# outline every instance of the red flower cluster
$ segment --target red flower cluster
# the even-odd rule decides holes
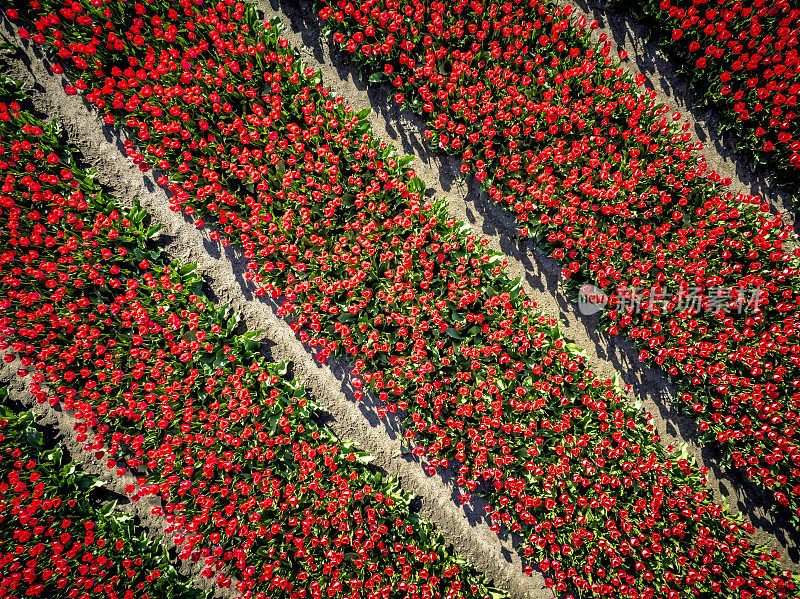
[[[134,525],[130,517],[115,512],[113,502],[97,509],[98,496],[92,490],[102,486],[102,482],[67,463],[60,445],[48,450],[31,412],[14,413],[4,387],[0,392],[0,597],[44,597],[56,599],[96,596],[123,599],[173,597],[177,593],[188,598],[200,598],[206,595],[177,574],[159,543],[145,537],[143,531]]]
[[[23,95],[17,87],[0,94],[8,119],[0,119],[2,190],[0,220],[3,277],[0,281],[0,341],[20,356],[26,372],[33,369],[31,389],[38,400],[74,411],[79,441],[121,475],[131,468],[139,477],[128,490],[135,497],[157,495],[182,559],[204,562],[203,573],[225,588],[235,567],[244,599],[282,592],[291,598],[345,597],[374,599],[393,592],[405,597],[483,597],[488,592],[479,574],[449,550],[430,524],[410,513],[410,496],[400,492],[398,483],[366,467],[371,458],[316,424],[303,388],[287,376],[287,365],[267,364],[258,354],[252,333],[233,335],[239,317],[215,308],[199,294],[200,281],[190,267],[167,266],[148,240],[153,230],[144,230],[142,210],[126,213],[76,164],[78,158],[58,138],[55,124],[43,125],[7,98]]]
[[[741,2],[730,0],[716,3],[661,0],[650,0],[630,7],[638,18],[644,20],[674,60],[681,75],[685,76],[702,100],[721,109],[722,115],[720,130],[735,133],[739,149],[752,156],[755,163],[765,164],[779,175],[783,184],[797,192],[797,170],[800,166],[800,142],[798,138],[797,105],[800,88],[800,61],[798,57],[798,26],[800,22],[800,11],[785,0]]]
[[[115,32],[126,53],[105,41],[93,45],[94,67],[70,66],[70,75],[84,82],[90,102],[102,104],[143,143],[130,149],[135,161],[163,160],[163,181],[175,194],[175,206],[210,224],[218,235],[241,245],[253,279],[282,303],[281,314],[293,315],[292,327],[322,360],[332,357],[352,359],[356,397],[365,385],[385,402],[385,409],[407,413],[405,436],[433,474],[438,467],[458,467],[458,485],[489,498],[493,527],[519,531],[526,540],[520,550],[548,572],[548,581],[559,593],[667,597],[689,592],[787,596],[795,585],[763,548],[753,546],[742,532],[751,529],[711,502],[702,473],[683,456],[666,454],[640,412],[624,403],[613,383],[596,378],[559,333],[556,321],[540,314],[506,273],[502,257],[485,251],[464,225],[447,219],[445,205],[423,202],[424,187],[407,164],[372,137],[367,123],[321,86],[319,75],[303,68],[272,25],[263,29],[245,4],[183,5],[184,14],[155,2],[142,6],[111,2],[107,14],[87,3],[77,3],[91,22],[65,17],[61,5],[44,7],[31,18],[44,43],[76,48],[94,27]],[[502,108],[479,77],[466,76],[476,87],[482,83],[479,111],[491,106],[475,123],[489,135],[502,109],[504,141],[513,151],[530,131],[510,131],[528,103],[519,104],[521,80],[496,70],[490,91],[502,94]],[[567,132],[587,126],[552,99],[583,83],[574,69],[558,90],[547,90],[548,113],[530,121],[544,139],[550,125]],[[434,40],[444,38],[434,17],[421,42],[420,77],[444,87],[426,90],[425,104],[447,99],[449,80],[442,82]],[[535,43],[548,48],[570,39],[567,21],[542,14]],[[537,174],[537,205],[555,193],[555,168],[546,162],[553,152],[524,164]],[[491,147],[475,158],[508,169],[496,180],[522,185],[510,175],[523,161]],[[486,12],[506,25],[488,24],[475,34],[516,36],[513,8],[497,8]],[[173,24],[184,45],[165,41],[149,27],[154,22]],[[500,48],[515,68],[533,70],[514,43]],[[613,92],[628,93],[625,82],[612,80],[601,110],[614,115]],[[659,122],[663,117],[644,95],[630,107]],[[599,192],[591,218],[601,221],[601,205],[616,198],[619,193]],[[232,449],[224,462],[244,469],[253,458]],[[387,17],[380,34],[397,33],[407,49],[417,32],[392,30]],[[187,443],[184,435],[172,436],[166,447],[188,447],[193,460],[197,436]],[[426,8],[421,6],[397,17],[423,19]],[[620,186],[618,175],[608,171],[601,181]],[[459,125],[443,125],[450,145]],[[559,214],[552,227],[566,224]]]

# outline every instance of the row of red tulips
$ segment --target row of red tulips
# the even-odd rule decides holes
[[[626,331],[641,350],[640,359],[653,361],[674,379],[689,412],[697,417],[706,440],[721,445],[729,461],[774,494],[775,506],[788,506],[792,520],[800,521],[800,452],[795,435],[800,421],[800,265],[791,230],[756,197],[732,196],[716,173],[709,172],[697,144],[679,126],[680,115],[655,102],[653,90],[645,89],[610,56],[610,41],[591,44],[585,19],[570,19],[571,8],[558,9],[543,1],[458,3],[330,0],[320,10],[335,41],[361,61],[372,80],[386,75],[398,91],[397,100],[429,116],[427,135],[435,145],[464,157],[462,171],[473,173],[493,199],[516,214],[522,236],[532,235],[563,264],[563,275],[605,298],[604,324],[612,335]]]
[[[201,573],[227,588],[235,576],[241,597],[339,597],[374,599],[388,596],[449,599],[487,596],[488,590],[476,570],[448,549],[432,525],[410,512],[410,497],[368,464],[372,458],[315,423],[314,406],[283,365],[266,364],[250,334],[234,334],[239,317],[214,307],[202,294],[199,279],[190,268],[167,263],[149,239],[157,227],[144,227],[147,217],[140,209],[126,213],[76,162],[80,159],[60,138],[56,124],[44,124],[13,100],[24,97],[21,87],[5,82],[0,90],[0,241],[4,250],[0,258],[0,339],[23,361],[19,375],[33,377],[32,390],[38,401],[71,410],[77,419],[77,440],[120,475],[132,468],[138,481],[126,489],[135,499],[154,494],[163,506],[153,511],[165,517],[181,558],[205,564]],[[80,582],[67,591],[80,593]]]
[[[259,24],[253,6],[232,2],[204,3],[185,0],[180,4],[110,2],[95,8],[90,2],[40,6],[28,16],[33,39],[63,50],[72,87],[132,133],[131,155],[145,169],[158,165],[161,183],[174,192],[174,208],[195,216],[198,225],[213,224],[213,234],[241,246],[260,291],[282,299],[281,314],[293,315],[292,326],[322,361],[332,356],[352,359],[358,397],[365,383],[393,411],[406,411],[406,436],[434,474],[438,467],[459,467],[458,485],[489,498],[494,529],[504,526],[523,535],[521,551],[547,572],[547,583],[564,596],[624,594],[635,597],[677,597],[692,593],[747,597],[792,595],[795,583],[788,573],[781,573],[767,551],[754,546],[741,532],[752,529],[712,502],[702,473],[683,455],[668,455],[640,413],[624,402],[610,380],[597,379],[559,333],[555,321],[535,311],[517,283],[506,276],[502,256],[484,250],[463,224],[447,220],[445,205],[423,201],[424,188],[406,163],[371,135],[367,122],[321,85],[321,75],[303,67],[273,24]]]
[[[166,551],[158,542],[148,538],[133,522],[132,517],[115,512],[113,502],[98,507],[99,490],[104,484],[67,461],[60,444],[50,448],[30,411],[20,411],[9,399],[6,388],[0,388],[0,597],[36,596],[51,599],[87,599],[91,597],[108,597],[112,599],[144,599],[201,598],[209,595],[189,585],[175,570]]]
[[[688,81],[700,102],[717,107],[720,111],[720,131],[734,133],[739,149],[752,157],[754,164],[765,164],[777,174],[781,183],[794,192],[800,191],[797,177],[800,166],[800,140],[798,136],[797,105],[800,88],[800,61],[798,57],[798,30],[800,11],[785,0],[767,1],[763,0],[711,2],[691,2],[680,0],[650,0],[632,5],[610,0],[608,4],[631,12],[644,24],[673,60],[678,72]]]

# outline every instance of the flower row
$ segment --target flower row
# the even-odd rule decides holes
[[[0,545],[0,597],[40,596],[54,599],[99,596],[115,599],[190,597],[200,598],[208,595],[186,583],[171,564],[167,552],[158,542],[148,538],[133,522],[133,518],[114,511],[114,501],[98,508],[99,490],[104,484],[66,460],[60,444],[49,447],[31,412],[15,410],[5,388],[0,391]]]
[[[385,411],[405,411],[408,448],[426,459],[431,475],[439,468],[456,467],[465,501],[473,491],[489,498],[493,528],[519,531],[525,540],[519,550],[547,573],[547,581],[558,593],[673,597],[692,592],[776,596],[791,594],[795,582],[742,533],[752,529],[712,502],[702,472],[684,455],[667,454],[639,411],[624,402],[612,381],[597,379],[559,333],[555,320],[542,315],[506,275],[502,256],[481,250],[485,242],[469,235],[466,225],[447,220],[444,204],[424,201],[424,187],[404,160],[372,137],[367,122],[321,85],[321,75],[303,67],[274,24],[259,24],[252,6],[235,2],[196,3],[185,1],[179,5],[126,3],[43,5],[30,17],[34,39],[71,52],[67,66],[73,87],[131,133],[130,153],[143,169],[158,166],[160,183],[173,191],[173,208],[191,215],[222,241],[240,245],[259,290],[281,300],[281,313],[293,318],[292,327],[320,358],[349,358],[358,397],[365,386],[385,403]],[[92,31],[114,33],[100,39]]]
[[[794,192],[799,190],[796,177],[800,163],[800,142],[798,138],[797,105],[800,88],[800,61],[798,57],[798,26],[800,22],[800,11],[784,0],[718,3],[653,0],[631,6],[636,17],[644,23],[673,59],[679,73],[687,79],[700,101],[721,110],[720,131],[735,133],[739,150],[752,157],[754,164],[765,164],[779,176],[781,183]]]
[[[475,569],[452,552],[431,525],[411,512],[410,496],[369,464],[372,458],[316,423],[316,406],[309,401],[303,388],[287,374],[287,365],[268,364],[260,355],[252,333],[235,334],[238,317],[216,308],[201,294],[201,281],[188,266],[168,265],[149,239],[158,227],[146,227],[143,211],[125,212],[77,163],[79,159],[59,136],[57,124],[44,124],[13,100],[23,97],[22,89],[7,82],[0,92],[1,204],[0,339],[23,361],[19,375],[32,376],[32,391],[39,402],[71,410],[76,418],[77,441],[121,475],[130,469],[138,478],[126,490],[135,500],[152,494],[161,500],[154,513],[164,516],[182,559],[203,563],[202,573],[224,588],[234,583],[243,598],[267,596],[377,598],[391,594],[403,597],[484,597],[488,591]]]
[[[589,41],[586,19],[570,20],[571,8],[558,9],[538,0],[494,5],[482,2],[438,3],[337,0],[325,3],[321,11],[335,40],[361,60],[368,73],[385,73],[398,89],[397,99],[429,116],[427,135],[435,145],[464,157],[462,172],[472,172],[495,201],[515,213],[522,235],[534,236],[563,266],[563,273],[590,295],[603,298],[593,309],[604,309],[604,323],[611,334],[627,332],[640,349],[640,360],[652,360],[674,379],[689,412],[697,417],[708,441],[719,444],[730,461],[774,494],[775,506],[787,506],[794,521],[800,513],[800,456],[795,433],[800,422],[799,263],[793,232],[756,197],[734,196],[723,188],[730,182],[709,171],[697,145],[677,125],[680,115],[655,102],[655,91],[644,88],[609,56],[611,44],[602,36],[598,46]]]

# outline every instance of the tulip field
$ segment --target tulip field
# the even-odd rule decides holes
[[[515,213],[522,233],[537,237],[563,265],[564,276],[592,283],[618,299],[635,290],[643,296],[639,311],[631,301],[618,310],[612,303],[603,315],[610,334],[626,333],[641,348],[640,359],[655,362],[685,391],[681,397],[709,435],[723,446],[732,463],[773,492],[775,502],[789,508],[791,518],[799,518],[800,453],[793,438],[800,413],[800,356],[795,319],[800,306],[797,281],[800,251],[792,246],[792,230],[757,197],[739,197],[725,191],[726,181],[708,170],[697,143],[672,122],[680,116],[653,102],[653,95],[610,58],[610,41],[592,49],[585,21],[569,22],[569,9],[551,11],[541,2],[531,18],[508,3],[492,26],[478,6],[467,5],[450,26],[432,14],[428,34],[413,25],[391,45],[392,32],[341,4],[322,8],[336,39],[371,71],[390,73],[400,100],[428,115],[431,139],[443,149],[463,155],[463,171],[473,172],[493,199]],[[399,15],[424,18],[424,10],[405,8],[386,11],[386,19],[399,20]],[[477,41],[491,33],[507,40],[488,43],[488,50],[477,51]],[[380,39],[362,40],[369,27]],[[449,63],[452,69],[448,78],[439,72]],[[755,300],[758,310],[742,308]],[[465,86],[461,77],[477,83]]]
[[[3,264],[8,271],[3,284],[4,335],[32,373],[37,400],[72,410],[79,422],[77,439],[90,451],[102,451],[118,475],[133,467],[146,474],[127,490],[133,497],[160,496],[169,532],[182,550],[179,558],[205,562],[203,573],[225,588],[231,580],[221,569],[226,561],[236,566],[241,591],[251,597],[278,590],[294,597],[319,596],[323,584],[333,597],[343,586],[380,591],[390,583],[414,596],[432,585],[448,596],[480,596],[480,579],[439,543],[429,525],[408,512],[409,497],[367,466],[372,458],[346,441],[341,443],[312,419],[313,405],[299,386],[286,376],[286,365],[265,364],[254,352],[252,334],[233,335],[237,316],[214,306],[201,294],[191,266],[169,265],[148,242],[154,231],[143,227],[144,212],[120,212],[87,171],[77,168],[70,148],[59,142],[55,124],[42,124],[15,101],[24,92],[8,82],[4,91],[2,135],[11,142],[4,167]],[[30,470],[53,458],[15,455],[15,439],[25,438],[29,418],[13,415],[6,441],[10,458],[4,504],[23,526],[3,540],[3,550],[12,563],[21,550],[37,556],[45,545],[29,532],[45,498],[34,490],[27,520],[7,504],[35,479],[33,472],[20,484],[19,469]],[[60,583],[51,570],[49,586],[26,585],[28,576],[3,580],[11,593],[22,585],[48,597]],[[161,592],[162,582],[150,589],[144,581],[134,597]],[[31,582],[47,577],[33,559]]]
[[[93,500],[103,483],[67,462],[61,447],[47,447],[45,437],[31,412],[19,412],[12,409],[4,389],[0,393],[0,442],[2,449],[0,496],[2,503],[2,528],[0,535],[1,588],[4,597],[14,597],[21,588],[28,596],[76,597],[75,589],[98,592],[110,597],[129,598],[148,594],[152,597],[203,597],[203,594],[179,577],[166,552],[158,545],[148,541],[134,525],[130,516],[115,513],[113,503],[98,507]]]
[[[784,1],[766,2],[759,0],[751,3],[725,2],[715,7],[712,3],[669,2],[643,2],[625,7],[633,9],[637,18],[648,25],[667,51],[682,67],[681,71],[704,102],[719,107],[722,117],[721,130],[736,133],[739,150],[750,155],[753,162],[775,170],[782,182],[796,194],[800,187],[797,182],[797,170],[800,166],[800,142],[796,123],[800,65],[798,58],[798,26],[800,11]]]
[[[447,198],[429,195],[412,162],[374,134],[364,112],[355,111],[281,34],[281,21],[264,19],[254,4],[232,0],[27,0],[4,8],[19,45],[42,51],[67,95],[81,97],[101,124],[124,134],[119,153],[168,192],[169,206],[219,245],[241,255],[254,300],[269,304],[321,366],[346,363],[353,402],[374,405],[377,419],[400,418],[404,451],[390,459],[414,461],[429,477],[450,476],[459,504],[480,506],[492,535],[512,539],[526,576],[541,576],[544,596],[571,599],[606,596],[639,599],[799,597],[800,575],[787,570],[773,544],[754,541],[752,523],[715,500],[703,468],[686,449],[664,447],[652,421],[617,380],[598,376],[582,348],[563,337],[557,314],[543,313],[508,271],[508,259],[448,212]],[[30,382],[31,402],[75,416],[74,431],[60,431],[86,454],[78,460],[20,403],[0,394],[0,597],[157,597],[499,599],[516,596],[443,538],[440,523],[418,514],[412,488],[373,463],[376,458],[326,425],[325,405],[294,376],[291,362],[268,360],[257,330],[245,330],[240,315],[214,298],[195,264],[170,258],[160,238],[162,225],[138,203],[128,208],[101,181],[62,124],[38,112],[30,89],[5,76],[0,83],[0,346],[17,379]],[[592,22],[545,1],[319,0],[315,9],[332,43],[357,62],[369,84],[391,86],[393,100],[423,116],[431,147],[462,158],[461,171],[516,217],[517,230],[559,261],[568,284],[608,294],[601,321],[608,333],[630,337],[644,360],[663,368],[706,442],[719,448],[727,470],[741,473],[764,493],[777,517],[800,525],[800,254],[794,233],[761,197],[732,194],[670,108],[612,58],[610,41],[591,42]],[[768,140],[755,156],[780,154],[782,169],[798,167],[788,110],[796,93],[789,69],[772,68],[764,86],[779,92],[765,109],[787,120],[753,135]],[[173,549],[119,510],[101,480],[81,470],[83,457],[133,481],[124,488],[130,502],[153,500],[152,515]],[[764,26],[793,27],[768,11]]]

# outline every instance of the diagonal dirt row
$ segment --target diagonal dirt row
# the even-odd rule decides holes
[[[285,25],[284,36],[299,50],[306,65],[322,71],[325,84],[340,95],[357,110],[371,108],[370,122],[376,137],[392,142],[401,152],[417,157],[414,166],[418,176],[424,180],[430,195],[447,196],[450,216],[471,224],[473,231],[488,238],[490,247],[505,254],[509,262],[508,275],[521,277],[526,294],[545,312],[559,317],[565,337],[587,351],[592,370],[601,376],[611,378],[619,372],[624,382],[632,387],[631,400],[642,400],[642,409],[654,415],[654,424],[665,445],[687,444],[700,465],[709,468],[709,485],[717,502],[727,501],[733,512],[744,514],[756,528],[755,539],[761,543],[772,543],[783,555],[782,566],[789,570],[800,571],[800,533],[769,510],[774,503],[770,495],[749,481],[743,473],[726,468],[722,453],[697,442],[700,436],[695,419],[685,415],[674,388],[660,369],[648,367],[638,361],[638,351],[626,337],[609,335],[600,330],[598,315],[584,316],[562,288],[561,269],[555,260],[538,251],[531,240],[517,241],[514,217],[482,194],[474,180],[464,178],[459,171],[461,160],[430,149],[423,136],[426,121],[408,110],[399,108],[393,99],[394,89],[387,85],[367,85],[352,58],[322,36],[322,26],[312,0],[258,0],[257,4],[267,18],[279,17]],[[762,182],[747,179],[746,174],[738,172],[731,154],[707,142],[712,135],[703,119],[689,113],[688,118],[695,128],[696,141],[703,140],[707,145],[704,153],[712,169],[733,180],[731,191],[746,193],[766,193],[765,198],[783,211],[785,198]],[[684,102],[675,104],[675,94],[666,92],[659,84],[663,77],[651,74],[648,85],[655,88],[661,101],[678,107],[685,115],[688,111]],[[599,15],[586,14],[590,21]],[[599,36],[603,26],[593,34]]]
[[[223,248],[181,215],[170,211],[166,191],[154,183],[153,176],[143,175],[124,154],[123,141],[112,128],[104,125],[97,114],[89,110],[80,97],[65,94],[63,77],[52,75],[42,51],[19,39],[8,22],[3,20],[2,31],[18,45],[19,51],[7,59],[3,74],[24,82],[31,88],[33,105],[39,112],[61,123],[71,143],[79,149],[88,165],[97,170],[97,178],[128,207],[136,197],[151,216],[153,224],[164,224],[160,238],[170,258],[197,263],[199,273],[206,279],[216,303],[228,303],[241,314],[248,329],[262,331],[260,338],[274,361],[291,360],[295,375],[331,416],[330,427],[337,436],[355,441],[365,450],[376,457],[375,463],[399,479],[404,490],[415,493],[421,501],[420,515],[435,523],[447,542],[513,597],[534,599],[552,597],[539,573],[529,576],[523,573],[521,560],[509,541],[502,543],[485,522],[470,519],[451,499],[453,492],[440,478],[427,476],[415,458],[401,454],[400,438],[364,403],[356,405],[343,368],[335,375],[331,368],[318,365],[284,321],[276,316],[277,305],[255,296],[254,286],[243,277],[245,261],[234,248]],[[15,379],[11,385],[19,387],[21,382]]]
[[[658,94],[658,100],[681,112],[683,116],[682,122],[690,122],[694,142],[702,142],[705,148],[703,152],[710,167],[721,175],[732,179],[731,191],[747,194],[758,194],[776,210],[782,212],[785,222],[794,224],[795,230],[800,232],[800,224],[793,218],[799,207],[792,205],[793,199],[791,193],[780,189],[773,181],[768,168],[762,167],[754,171],[749,168],[747,159],[737,152],[733,140],[719,133],[715,126],[720,122],[720,115],[715,109],[695,106],[698,100],[689,89],[686,81],[676,73],[673,65],[659,48],[658,43],[647,39],[647,29],[635,21],[627,14],[614,9],[607,8],[602,0],[573,0],[569,2],[589,21],[598,20],[599,26],[593,33],[593,40],[604,34],[613,44],[612,56],[617,56],[617,52],[623,50],[627,52],[628,58],[622,61],[622,66],[632,73],[640,73],[645,76],[647,86],[655,89]],[[567,0],[554,0],[558,6],[567,6]]]
[[[129,472],[119,477],[114,471],[105,467],[101,460],[95,458],[93,453],[83,450],[84,443],[77,441],[75,427],[77,421],[71,413],[63,410],[59,406],[53,408],[47,404],[39,404],[30,390],[30,378],[17,376],[17,370],[22,366],[18,357],[10,363],[5,361],[6,356],[11,354],[10,350],[0,350],[0,383],[7,386],[10,399],[29,409],[40,417],[40,421],[57,429],[64,448],[71,461],[80,465],[83,470],[97,477],[105,483],[105,489],[118,499],[117,509],[135,518],[151,539],[158,539],[167,550],[176,552],[177,547],[163,531],[167,524],[163,515],[159,516],[152,514],[152,508],[161,506],[161,501],[152,496],[133,502],[129,501],[125,492],[126,485],[135,483],[135,477]],[[214,590],[214,596],[220,599],[232,599],[237,596],[235,587],[223,589],[201,575],[202,562],[193,563],[187,560],[182,560],[174,564],[181,574],[190,579],[197,588]],[[87,433],[91,438],[93,434],[91,429],[87,429]]]

